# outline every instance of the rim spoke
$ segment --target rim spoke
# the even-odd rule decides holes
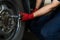
[[[8,32],[12,31],[12,30],[15,25],[15,23],[14,18],[18,18],[18,16],[14,15],[10,15],[12,14],[8,11],[6,10],[8,9],[5,5],[1,5],[2,9],[0,12],[1,12],[0,15],[0,22],[1,20],[0,24],[3,24],[1,25],[0,26],[1,30],[4,32]]]

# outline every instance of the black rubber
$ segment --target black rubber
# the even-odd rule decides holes
[[[23,32],[24,32],[24,23],[23,22],[21,22],[21,20],[19,20],[19,14],[18,13],[19,13],[19,11],[21,11],[22,10],[23,11],[23,7],[21,7],[23,5],[21,4],[21,0],[0,0],[0,7],[1,7],[1,5],[6,5],[4,6],[5,7],[7,6],[7,8],[5,8],[5,9],[11,9],[11,11],[13,11],[13,12],[11,12],[13,14],[14,13],[14,15],[17,15],[18,16],[18,18],[15,18],[16,21],[15,22],[16,22],[16,24],[13,29],[12,32],[10,33],[9,34],[7,33],[7,34],[4,33],[3,32],[2,33],[0,28],[0,40],[22,40]],[[4,9],[4,8],[3,9]],[[1,12],[2,13],[2,12]],[[10,13],[9,13],[10,14]],[[1,35],[2,34],[2,35]],[[8,34],[8,35],[7,34]]]

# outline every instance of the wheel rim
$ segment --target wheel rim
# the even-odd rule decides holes
[[[0,6],[0,35],[2,38],[0,39],[7,39],[7,40],[12,38],[14,36],[17,26],[18,19],[18,15],[14,14],[14,11],[13,10],[8,8],[7,5],[3,4],[1,5]]]

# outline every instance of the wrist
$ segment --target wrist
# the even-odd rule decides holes
[[[32,13],[38,10],[37,8],[34,8],[32,12]]]
[[[34,19],[34,14],[32,13],[30,14],[29,15],[29,19]]]
[[[38,9],[38,7],[35,7],[35,9]]]

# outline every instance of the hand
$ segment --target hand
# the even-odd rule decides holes
[[[38,10],[36,7],[35,9],[33,9],[32,13]]]
[[[34,19],[33,13],[29,14],[24,12],[19,12],[20,16],[21,14],[21,19],[23,22]]]

